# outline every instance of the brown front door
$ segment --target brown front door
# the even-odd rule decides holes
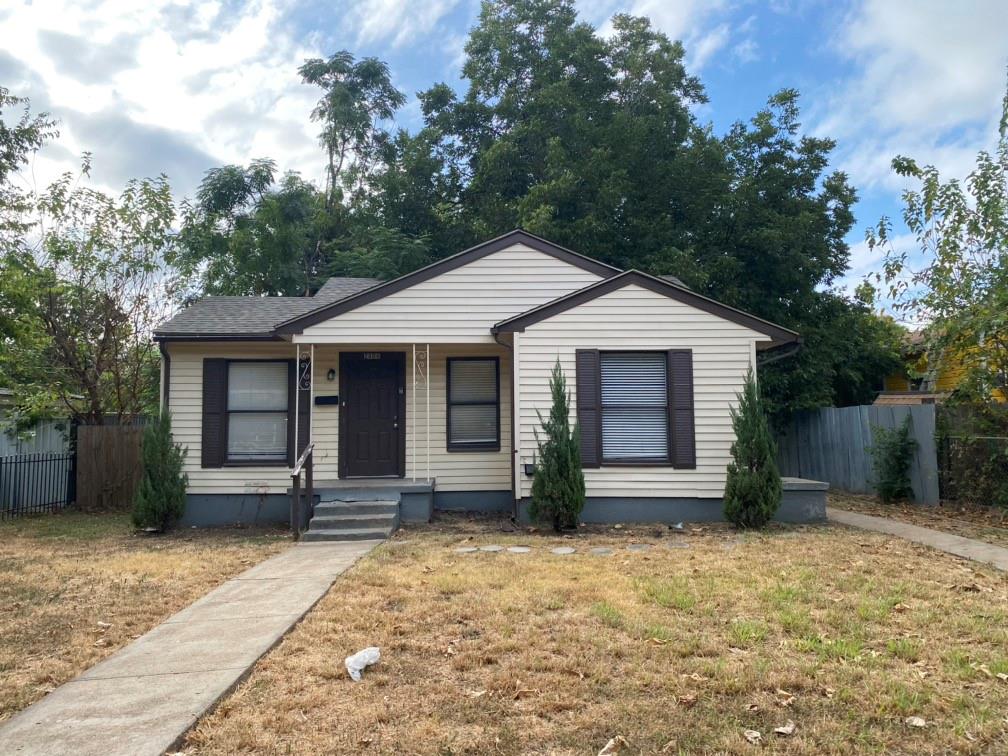
[[[361,353],[340,353],[340,424],[341,434],[339,454],[340,477],[401,477],[404,471],[404,435],[405,415],[404,354],[392,352],[365,352]]]

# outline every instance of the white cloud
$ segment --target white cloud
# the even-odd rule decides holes
[[[817,132],[839,138],[840,148],[838,158],[858,186],[898,189],[902,182],[890,172],[889,163],[895,154],[907,154],[936,165],[945,174],[962,177],[969,172],[976,152],[994,141],[1008,62],[1008,5],[1002,0],[979,0],[967,3],[949,3],[944,0],[864,0],[845,16],[833,44],[834,51],[854,66],[856,72],[816,102],[809,114]]]
[[[458,5],[459,0],[365,0],[353,3],[347,15],[348,22],[357,30],[357,45],[365,45],[377,42],[387,42],[393,47],[398,47],[424,37],[434,30],[438,23]]]
[[[608,0],[582,0],[578,5],[582,17],[597,27],[604,36],[612,32],[611,18],[616,12],[648,17],[655,28],[663,32],[672,39],[682,41],[687,51],[687,66],[692,73],[698,72],[720,51],[725,48],[732,36],[733,30],[723,19],[730,6],[728,0],[680,0],[674,3],[667,0],[635,0],[628,5]]]

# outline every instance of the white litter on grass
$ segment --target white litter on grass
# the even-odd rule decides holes
[[[380,658],[380,649],[377,647],[368,647],[350,656],[345,659],[345,665],[352,680],[356,682],[361,680],[361,674],[366,667],[377,663]]]

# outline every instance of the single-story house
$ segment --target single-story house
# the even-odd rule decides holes
[[[189,485],[187,522],[208,524],[287,518],[292,464],[312,442],[315,486],[324,504],[373,499],[395,501],[394,519],[427,519],[433,509],[495,511],[522,517],[529,501],[540,420],[550,410],[549,376],[558,359],[565,374],[580,431],[587,495],[584,521],[619,522],[719,519],[733,434],[729,410],[761,351],[796,345],[797,333],[695,293],[677,281],[615,268],[518,229],[391,281],[333,277],[312,297],[204,297],[156,330],[163,357],[162,390],[177,442],[188,448],[186,463]],[[344,522],[356,525],[354,509],[343,509]],[[802,518],[785,504],[781,516]]]

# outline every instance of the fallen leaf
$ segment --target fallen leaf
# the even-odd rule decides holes
[[[824,687],[823,692],[824,696],[831,699],[835,695],[835,690],[829,687]]]
[[[1001,680],[1005,682],[1008,682],[1008,673],[1007,673],[999,672],[1001,673],[996,673],[996,677]]]
[[[744,738],[751,744],[754,745],[759,745],[762,740],[762,736],[760,732],[755,730],[747,729],[743,731]]]
[[[896,604],[893,608],[894,611],[902,613],[907,611],[911,608],[909,606],[901,602]]]
[[[603,748],[598,752],[598,756],[611,756],[620,753],[624,747],[628,747],[629,745],[628,741],[621,735],[616,735],[615,737],[611,738]]]
[[[697,698],[697,694],[687,694],[678,696],[676,700],[679,705],[685,708],[689,708],[696,704]]]
[[[103,647],[107,645],[107,641],[103,638],[98,640],[93,644],[93,645],[97,647]]]
[[[916,716],[910,716],[905,719],[905,722],[908,726],[918,728],[924,728],[926,725],[926,721],[922,717]]]
[[[693,680],[699,682],[707,681],[709,678],[703,676],[696,672],[689,674],[682,674],[681,677]]]
[[[671,642],[671,639],[666,639],[654,637],[650,637],[648,641],[656,645],[665,645]]]
[[[782,706],[789,707],[793,702],[796,696],[786,691],[778,688],[775,692],[778,697],[777,703]]]
[[[793,734],[796,728],[796,723],[792,720],[788,719],[785,725],[774,728],[774,733],[785,736],[789,736]]]
[[[111,627],[112,627],[111,623],[104,622],[102,621],[97,621],[97,626],[103,629],[107,629]]]
[[[487,690],[468,690],[466,694],[471,698],[475,699],[481,697],[487,693]]]
[[[988,677],[993,677],[993,673],[992,673],[987,665],[980,663],[974,662],[969,665],[972,669],[982,672]]]
[[[528,695],[538,694],[540,692],[536,689],[518,689],[514,695],[514,699],[517,700]]]
[[[746,710],[750,712],[756,712],[760,709],[759,708],[758,704],[754,703],[751,703],[746,706]]]

